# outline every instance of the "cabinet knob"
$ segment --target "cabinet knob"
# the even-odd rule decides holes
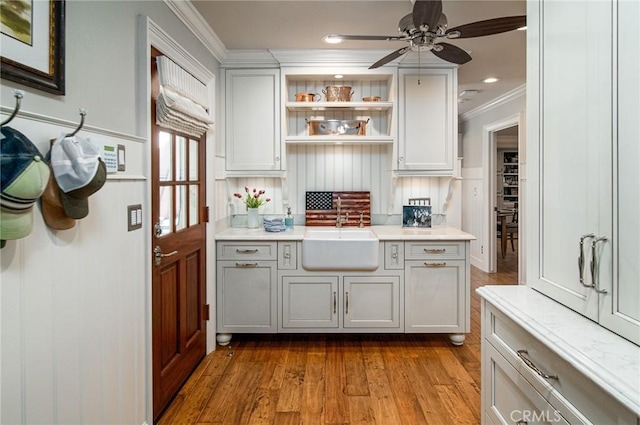
[[[280,161],[280,157],[279,156],[275,156],[275,160],[276,162]]]

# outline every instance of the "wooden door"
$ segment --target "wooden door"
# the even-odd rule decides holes
[[[205,329],[208,312],[206,304],[205,280],[205,232],[207,217],[205,203],[205,141],[159,127],[154,124],[152,128],[152,216],[154,224],[152,230],[152,305],[153,413],[155,422],[206,353],[206,336]],[[155,124],[155,104],[152,108],[152,119]]]

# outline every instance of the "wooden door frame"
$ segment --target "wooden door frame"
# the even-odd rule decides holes
[[[137,60],[138,102],[138,133],[147,140],[143,154],[147,160],[144,172],[148,179],[151,174],[151,88],[151,48],[156,48],[169,56],[198,79],[206,84],[210,108],[209,112],[210,118],[215,119],[215,75],[183,48],[147,16],[138,17],[138,41],[136,55]],[[150,235],[145,238],[144,246],[146,262],[143,264],[145,280],[144,287],[145,311],[140,313],[145,317],[145,333],[139,337],[145,342],[141,345],[139,356],[145,360],[145,382],[140,384],[145,390],[144,397],[146,423],[153,424],[153,392],[152,327],[152,249]],[[215,333],[216,329],[215,294],[215,272],[206,274],[206,302],[211,306],[210,319],[207,323],[206,334],[206,353],[213,351],[216,345]],[[208,176],[215,176],[215,131],[209,130],[204,141],[207,145],[205,162]],[[206,231],[206,265],[215,264],[215,244],[208,242],[214,240],[215,226],[212,212]],[[146,232],[151,232],[153,225],[151,210],[151,180],[146,184],[143,211]],[[213,208],[215,195],[213,179],[210,179],[211,184],[207,184],[205,204]]]

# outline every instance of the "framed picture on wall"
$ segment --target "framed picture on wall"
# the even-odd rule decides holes
[[[409,205],[407,206],[403,206],[403,227],[431,228],[432,226],[431,206],[427,205]]]
[[[64,58],[65,48],[65,0],[14,0],[1,2],[0,31],[2,49],[0,78],[9,80],[47,92],[61,95],[65,94]]]

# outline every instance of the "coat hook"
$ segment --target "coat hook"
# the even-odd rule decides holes
[[[21,104],[21,100],[24,96],[24,92],[20,90],[15,90],[14,92],[14,96],[16,100],[16,104],[14,110],[7,120],[6,120],[0,124],[0,126],[3,126],[7,124],[16,116],[20,109]]]
[[[65,137],[72,137],[76,135],[82,128],[84,124],[86,113],[87,115],[86,109],[82,108],[79,108],[79,113],[81,117],[81,120],[77,128],[73,132],[66,135]]]

